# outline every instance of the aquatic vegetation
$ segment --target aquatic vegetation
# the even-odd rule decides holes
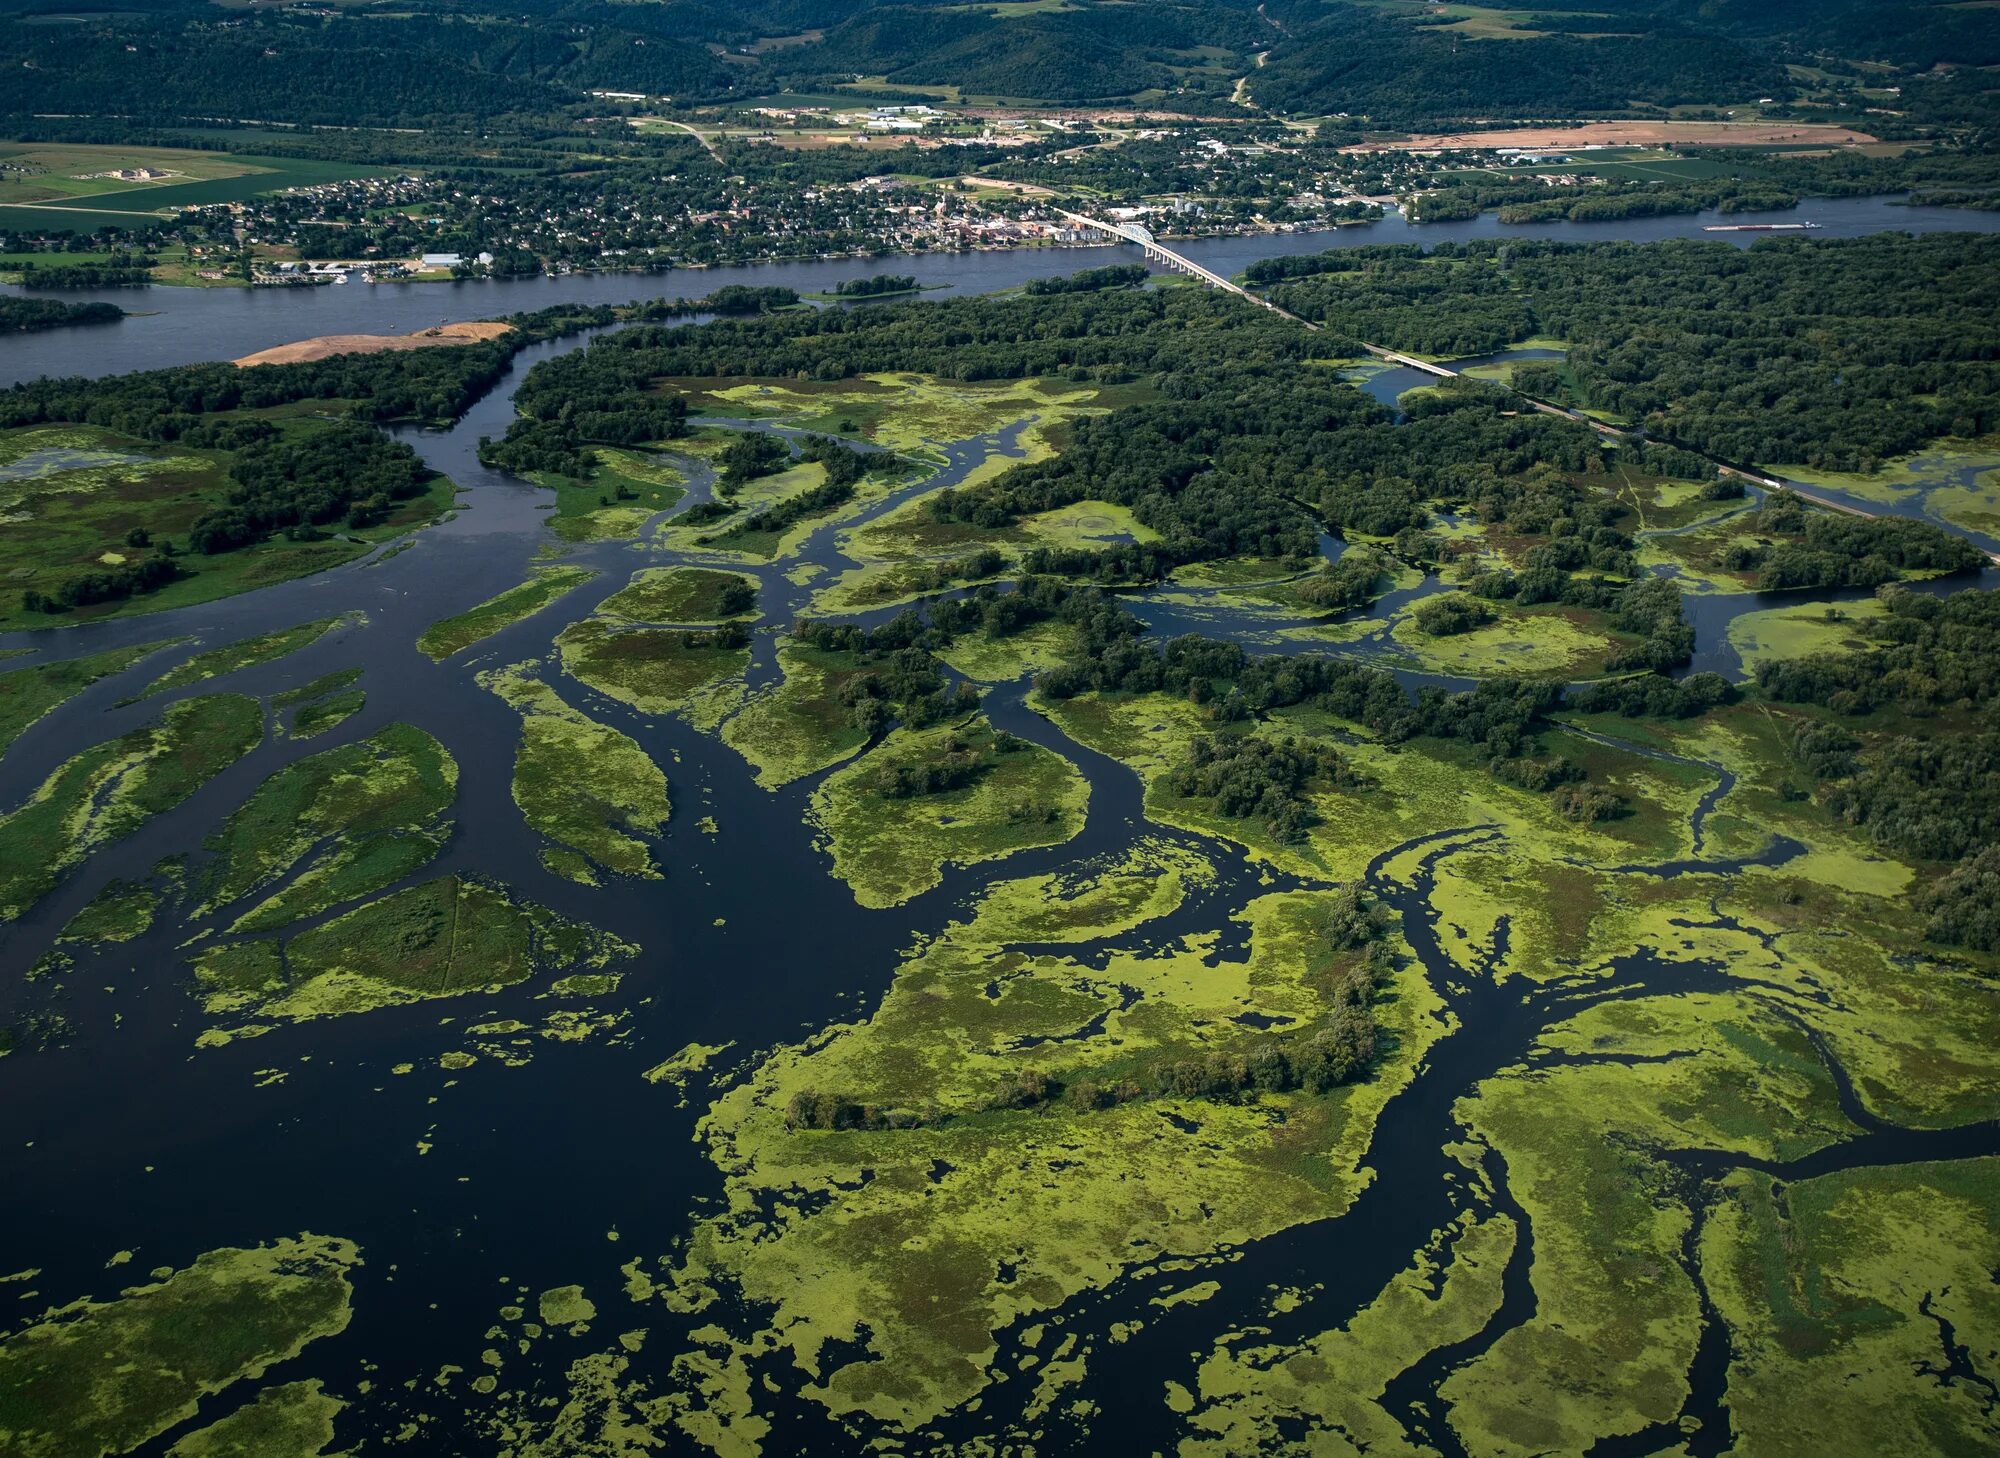
[[[667,629],[620,629],[600,619],[585,619],[566,628],[556,640],[564,673],[648,716],[677,713],[705,728],[713,727],[727,710],[716,694],[730,678],[739,680],[749,657],[741,631],[692,632]]]
[[[716,1045],[689,1043],[669,1058],[645,1071],[643,1078],[650,1084],[664,1084],[679,1090],[678,1107],[687,1105],[687,1088],[691,1081],[706,1070],[713,1061],[734,1046],[733,1042]]]
[[[154,652],[189,641],[184,638],[146,643],[0,673],[0,755],[4,753],[24,731],[93,684],[123,671]]]
[[[658,875],[643,837],[657,835],[670,817],[668,779],[634,740],[576,710],[536,676],[533,664],[521,664],[482,675],[480,681],[522,714],[522,737],[515,759],[513,794],[529,824],[543,835],[613,873],[653,877]],[[587,884],[594,882],[588,868],[566,868],[557,862],[551,867]]]
[[[1241,960],[1217,953],[1215,932],[1198,931],[1138,950],[1113,949],[1100,967],[1033,944],[1083,944],[1160,921],[1217,880],[1212,866],[1182,847],[1150,842],[1117,863],[996,886],[964,921],[912,955],[873,1015],[776,1054],[712,1107],[706,1134],[737,1208],[765,1211],[758,1221],[703,1221],[671,1289],[700,1309],[719,1291],[771,1309],[755,1336],[711,1328],[702,1362],[720,1373],[774,1341],[815,1373],[806,1395],[837,1413],[865,1414],[896,1429],[921,1424],[991,1383],[999,1333],[1150,1262],[1222,1250],[1302,1221],[1337,1215],[1361,1184],[1353,1170],[1375,1114],[1429,1039],[1420,980],[1396,979],[1394,1064],[1376,1084],[1218,1100],[1169,1096],[1100,1105],[1086,1097],[1022,1110],[1006,1098],[1026,1068],[1080,1087],[1139,1078],[1200,1051],[1247,1051],[1272,1035],[1260,1029],[1308,1026],[1334,1006],[1331,975],[1348,957],[1326,947],[1327,900],[1299,893],[1258,897],[1240,917],[1249,939]],[[829,1131],[794,1123],[793,1110],[831,1089],[855,1104],[891,1111],[881,1124]]]
[[[367,695],[357,685],[363,670],[352,668],[332,672],[308,683],[276,694],[270,700],[274,710],[291,710],[288,726],[281,724],[281,730],[298,739],[315,737],[336,727],[364,707]]]
[[[1464,676],[1529,675],[1580,677],[1601,669],[1607,655],[1618,647],[1618,641],[1602,626],[1589,624],[1587,615],[1571,608],[1509,610],[1490,623],[1440,637],[1422,630],[1416,611],[1399,616],[1390,634],[1422,669]],[[1425,605],[1445,600],[1432,597]]]
[[[143,935],[151,929],[161,906],[162,895],[148,883],[130,883],[114,880],[105,886],[64,928],[61,939],[67,941],[106,943],[126,942]]]
[[[1970,1453],[1990,1447],[1996,1433],[1990,1358],[2000,1329],[2000,1306],[1990,1274],[2000,1257],[1991,1212],[2000,1192],[2000,1160],[1986,1158],[1856,1169],[1784,1183],[1749,1169],[1730,1175],[1701,1235],[1701,1265],[1717,1308],[1734,1331],[1728,1380],[1730,1418],[1740,1450],[1778,1455],[1824,1454],[1837,1451]]]
[[[1019,633],[999,635],[981,633],[961,635],[937,655],[964,676],[985,683],[1012,682],[1057,665],[1072,656],[1074,649],[1074,632],[1067,624],[1048,622],[1035,625]]]
[[[554,491],[557,505],[550,524],[554,534],[568,542],[591,542],[634,537],[652,516],[675,505],[685,494],[685,474],[672,459],[653,452],[599,446],[592,447],[597,462],[584,480],[544,471],[533,473],[533,479]]]
[[[1853,603],[1773,608],[1739,614],[1728,622],[1727,637],[1747,672],[1754,673],[1763,662],[1806,657],[1816,653],[1844,651],[1868,646],[1861,630],[1862,624],[1885,615],[1885,608],[1876,600],[1866,600]]]
[[[445,818],[456,795],[458,772],[454,760],[433,737],[407,724],[392,724],[365,740],[313,754],[271,774],[209,842],[210,857],[201,881],[198,915],[221,911],[262,890],[270,893],[237,917],[229,930],[240,933],[277,927],[385,887],[428,863],[440,851],[449,828]]]
[[[849,884],[864,907],[896,905],[939,883],[945,863],[967,865],[1003,857],[1027,848],[1063,843],[1082,829],[1089,785],[1067,761],[1047,749],[995,732],[980,718],[964,724],[897,730],[864,757],[831,775],[812,797],[812,815],[831,853],[833,874]],[[942,767],[950,779],[939,784],[934,777]]]
[[[358,1249],[348,1241],[310,1234],[257,1247],[210,1250],[187,1267],[103,1301],[86,1298],[58,1308],[0,1342],[0,1442],[17,1451],[55,1458],[89,1458],[125,1452],[194,1415],[199,1400],[295,1356],[311,1342],[344,1331],[351,1316],[351,1269],[359,1263]],[[233,1448],[196,1442],[185,1451],[196,1456],[231,1453]],[[294,1397],[273,1399],[279,1407],[313,1406]],[[107,1391],[107,1376],[116,1373],[115,1387]]]
[[[249,638],[234,644],[197,654],[154,680],[138,696],[142,698],[194,684],[240,670],[273,662],[311,645],[336,630],[351,628],[366,621],[364,613],[350,612]]]
[[[1517,1229],[1505,1214],[1476,1220],[1469,1214],[1387,1284],[1373,1302],[1342,1327],[1293,1344],[1223,1341],[1199,1367],[1198,1404],[1191,1409],[1188,1426],[1195,1431],[1180,1447],[1185,1458],[1226,1458],[1304,1441],[1315,1454],[1419,1453],[1417,1439],[1380,1403],[1391,1381],[1433,1351],[1476,1337],[1499,1310],[1503,1272],[1515,1253]]]
[[[176,807],[204,783],[253,749],[263,739],[264,713],[257,700],[239,695],[213,695],[177,702],[155,723],[80,752],[52,773],[28,802],[0,819],[0,919],[16,918],[65,874],[103,846],[131,832],[150,817]]]
[[[317,1379],[266,1388],[250,1403],[208,1426],[183,1436],[168,1452],[168,1458],[317,1458],[334,1439],[334,1420],[347,1404],[324,1393]]]
[[[831,652],[786,640],[779,645],[777,655],[782,681],[752,694],[722,726],[721,739],[750,762],[762,787],[773,789],[845,761],[868,743],[871,735],[855,722],[853,710],[842,690],[862,672],[852,654]]]
[[[756,601],[756,580],[739,573],[703,568],[644,569],[635,574],[628,585],[599,604],[598,613],[638,623],[709,626],[753,615]]]
[[[517,898],[501,886],[449,874],[380,898],[278,943],[274,937],[222,944],[203,952],[195,964],[196,984],[210,1009],[264,1019],[298,1019],[339,1015],[517,984],[541,971],[566,972],[601,968],[637,950],[617,938]]]
[[[538,568],[527,581],[461,613],[432,624],[418,640],[418,648],[435,661],[449,657],[542,610],[578,586],[597,575],[592,569],[572,566]]]

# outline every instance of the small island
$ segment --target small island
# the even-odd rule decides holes
[[[11,296],[0,297],[0,333],[35,332],[73,325],[111,323],[126,317],[126,311],[108,302],[80,302]]]

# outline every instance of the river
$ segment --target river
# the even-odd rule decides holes
[[[115,324],[0,336],[0,386],[44,375],[100,375],[241,356],[303,338],[342,333],[401,333],[448,321],[494,317],[567,303],[618,304],[636,299],[700,297],[726,284],[789,286],[803,293],[827,290],[845,279],[882,274],[909,274],[937,293],[987,293],[1118,259],[1138,261],[1142,254],[1130,244],[1083,248],[1053,247],[753,264],[649,273],[575,273],[568,276],[298,288],[163,288],[62,292],[63,299],[110,301],[136,314]],[[1375,244],[1435,244],[1505,236],[1583,241],[1697,238],[1747,247],[1770,233],[1702,233],[1703,224],[1813,221],[1821,225],[1805,237],[1838,238],[1895,231],[2000,231],[2000,212],[1903,206],[1888,197],[1809,200],[1794,212],[1706,214],[1594,222],[1503,225],[1491,211],[1469,221],[1413,225],[1396,212],[1375,223],[1327,230],[1200,239],[1172,244],[1179,253],[1228,277],[1261,258]]]

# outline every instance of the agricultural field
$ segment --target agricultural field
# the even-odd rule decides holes
[[[327,182],[385,175],[387,170],[314,160],[173,148],[0,142],[0,227],[21,232],[37,228],[89,231],[108,226],[130,227],[163,218],[186,208],[242,201],[264,194]]]

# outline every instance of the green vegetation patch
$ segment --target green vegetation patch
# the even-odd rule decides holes
[[[911,1427],[969,1400],[993,1379],[997,1335],[1146,1263],[1218,1252],[1299,1222],[1337,1216],[1365,1177],[1355,1171],[1376,1113],[1433,1036],[1420,977],[1399,977],[1381,1012],[1396,1028],[1395,1072],[1314,1094],[1299,1090],[1205,1097],[1181,1076],[1289,1036],[1307,1044],[1344,997],[1361,955],[1333,947],[1330,897],[1309,893],[1263,896],[1246,908],[1247,958],[1217,958],[1215,931],[1085,962],[1020,943],[1076,944],[1143,930],[1214,879],[1211,864],[1188,848],[1148,840],[1116,860],[993,886],[968,917],[910,955],[874,1014],[776,1054],[713,1105],[706,1133],[737,1208],[771,1209],[768,1221],[703,1220],[674,1279],[675,1299],[734,1292],[762,1314],[757,1331],[712,1330],[698,1370],[735,1371],[775,1339],[801,1359],[826,1362],[826,1343],[866,1343],[866,1352],[831,1363],[811,1395],[833,1411]]]
[[[843,691],[864,673],[850,652],[832,652],[785,640],[776,650],[782,681],[756,693],[721,727],[722,740],[750,762],[760,784],[770,790],[843,762],[868,743],[870,734],[857,723],[854,706]]]
[[[161,895],[151,885],[113,880],[80,910],[63,930],[59,940],[87,942],[125,942],[142,935],[152,927],[161,903]]]
[[[694,632],[665,629],[621,629],[596,618],[572,624],[556,639],[564,671],[585,684],[648,715],[678,713],[703,727],[711,727],[721,716],[717,691],[726,680],[739,679],[748,663],[747,635],[740,629]]]
[[[534,664],[522,664],[481,676],[481,682],[522,714],[522,737],[515,760],[513,796],[532,828],[613,873],[650,877],[659,875],[643,837],[658,835],[669,819],[670,805],[667,777],[635,741],[573,708],[535,675]],[[552,868],[575,879],[589,880],[589,870],[554,861]]]
[[[566,919],[534,903],[519,900],[503,887],[452,874],[382,897],[278,944],[274,939],[227,944],[203,953],[196,963],[197,985],[212,1008],[254,1012],[258,1018],[298,1019],[345,1014],[517,984],[541,970],[564,972],[599,970],[637,950],[614,936]]]
[[[418,640],[418,648],[435,661],[449,657],[546,608],[580,584],[597,575],[592,569],[570,566],[539,568],[529,580],[465,612],[435,622]]]
[[[427,480],[367,518],[340,526],[337,535],[316,527],[204,552],[193,544],[197,522],[242,510],[229,499],[238,487],[231,472],[244,452],[154,443],[92,425],[64,424],[0,429],[0,516],[15,524],[0,548],[0,573],[11,585],[10,596],[0,603],[0,629],[38,627],[189,606],[322,571],[365,555],[374,545],[428,523],[452,505],[452,487],[444,477]],[[318,433],[344,427],[297,406],[268,411],[229,413],[216,429],[278,430],[278,450],[309,450]],[[73,595],[74,605],[58,612],[32,608],[31,599],[62,600]],[[312,401],[310,410],[328,410],[330,402]]]
[[[2000,1294],[1990,1276],[2000,1259],[1993,1212],[2000,1200],[2000,1159],[1981,1159],[1854,1170],[1779,1186],[1767,1175],[1746,1171],[1730,1177],[1702,1235],[1701,1260],[1715,1304],[1735,1334],[1729,1378],[1730,1415],[1739,1449],[1785,1458],[1838,1452],[1973,1453],[1990,1449],[1995,1433],[1989,1362],[2000,1340]]]
[[[1472,598],[1428,598],[1422,606],[1400,615],[1391,632],[1393,639],[1426,669],[1470,677],[1530,675],[1572,677],[1601,669],[1606,657],[1618,647],[1618,640],[1581,610],[1560,607],[1508,608],[1489,621],[1457,631],[1427,632],[1420,607]]]
[[[199,1400],[295,1356],[311,1342],[344,1331],[351,1317],[351,1269],[360,1262],[356,1246],[344,1240],[309,1234],[253,1248],[214,1250],[155,1284],[136,1287],[109,1301],[81,1300],[56,1310],[0,1343],[0,1445],[41,1458],[90,1458],[127,1451],[194,1415]],[[194,1453],[229,1452],[227,1448],[195,1448]]]
[[[121,672],[151,653],[189,640],[173,639],[136,645],[57,662],[16,669],[0,675],[0,755],[4,753],[26,729],[94,683]]]
[[[535,480],[555,492],[556,508],[550,525],[555,534],[567,541],[582,542],[613,540],[636,536],[649,518],[672,507],[686,494],[684,473],[671,459],[651,452],[595,446],[591,452],[595,459],[587,477],[576,478],[549,471],[532,473]]]
[[[370,738],[317,753],[274,772],[208,843],[212,858],[204,875],[198,914],[223,910],[264,888],[272,893],[242,914],[229,930],[243,932],[274,928],[383,888],[427,864],[441,849],[449,827],[444,819],[456,796],[458,766],[437,739],[408,724],[386,726]]]
[[[354,611],[257,636],[194,656],[152,681],[138,697],[142,698],[205,681],[246,668],[273,662],[313,644],[337,629],[351,628],[366,621],[364,614]]]
[[[363,669],[349,668],[331,673],[273,696],[271,700],[274,710],[291,710],[286,730],[293,738],[304,739],[315,737],[336,727],[364,707],[366,698],[364,691],[357,686]]]
[[[1850,651],[1867,648],[1871,643],[1863,634],[1863,625],[1886,616],[1883,604],[1873,599],[1837,605],[1810,605],[1765,609],[1740,614],[1729,620],[1727,640],[1737,651],[1746,671],[1754,674],[1762,663],[1807,657],[1817,653]]]
[[[1293,1344],[1220,1342],[1199,1370],[1199,1406],[1188,1418],[1195,1435],[1180,1444],[1183,1458],[1224,1458],[1296,1447],[1317,1453],[1418,1452],[1417,1441],[1380,1401],[1392,1379],[1437,1348],[1476,1337],[1499,1310],[1502,1279],[1518,1239],[1514,1221],[1503,1215],[1476,1221],[1469,1212],[1440,1240],[1424,1250],[1346,1325]],[[1273,1314],[1285,1310],[1281,1294]]]
[[[981,717],[958,724],[897,730],[868,755],[832,775],[813,796],[812,815],[833,858],[833,874],[848,883],[863,906],[884,907],[898,904],[939,883],[945,863],[968,865],[999,858],[1030,847],[1060,844],[1081,831],[1089,796],[1088,782],[1060,755],[995,730]]]
[[[752,615],[756,608],[756,581],[743,574],[705,568],[681,567],[640,570],[626,587],[605,600],[598,609],[601,614],[640,623],[711,626]]]
[[[176,703],[156,722],[79,753],[53,772],[26,804],[0,819],[0,918],[16,918],[76,865],[107,844],[131,832],[151,816],[177,806],[205,782],[252,750],[263,738],[264,714],[258,700],[239,695],[211,695]]]
[[[317,1458],[334,1439],[334,1420],[347,1404],[321,1391],[321,1381],[314,1379],[266,1388],[252,1402],[212,1424],[184,1436],[169,1450],[168,1458]]]

